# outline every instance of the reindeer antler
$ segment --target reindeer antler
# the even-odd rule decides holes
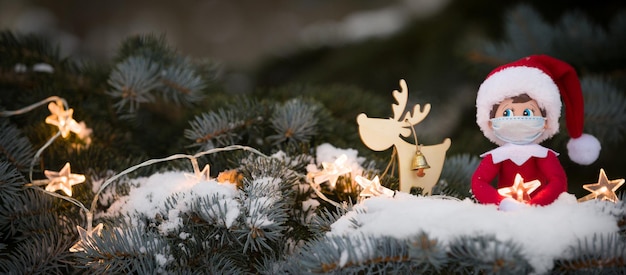
[[[404,110],[405,110],[408,98],[408,88],[406,83],[404,79],[401,79],[400,82],[401,91],[395,90],[392,93],[398,104],[392,104],[392,108],[394,115],[394,119],[398,121],[402,121],[402,117],[406,115],[405,120],[409,122],[412,125],[418,124],[420,122],[427,116],[430,110],[431,106],[430,104],[425,104],[422,111],[419,103],[415,105],[412,112],[405,113]]]
[[[392,108],[394,115],[394,120],[399,121],[401,121],[401,119],[404,114],[404,110],[405,110],[408,97],[408,89],[406,83],[404,79],[401,79],[400,82],[401,91],[395,90],[392,93],[393,97],[395,98],[398,103],[399,104],[392,104]]]
[[[412,126],[413,125],[420,123],[428,114],[431,108],[431,106],[428,102],[427,104],[425,104],[423,109],[424,110],[420,111],[421,107],[419,103],[414,106],[413,112],[404,119],[409,122]]]

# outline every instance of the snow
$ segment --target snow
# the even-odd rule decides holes
[[[341,255],[340,256],[339,266],[341,267],[345,266],[349,258],[349,253],[348,255],[347,251],[342,251]]]
[[[307,200],[302,202],[302,208],[304,211],[308,211],[312,209],[316,209],[320,204],[318,200],[313,199],[309,199]]]
[[[186,232],[180,232],[179,237],[181,240],[185,240],[189,237],[190,237],[191,234]]]
[[[54,69],[51,65],[44,63],[37,63],[32,66],[32,71],[37,72],[50,73],[50,74],[54,73]],[[14,67],[14,71],[18,73],[24,73],[28,71],[28,67],[24,64],[21,63],[17,63]]]
[[[14,71],[18,73],[24,73],[28,71],[28,67],[24,64],[20,63],[17,63],[14,67]]]
[[[553,266],[554,260],[565,256],[569,247],[577,245],[580,239],[598,234],[618,233],[617,221],[611,213],[617,205],[595,200],[582,203],[578,203],[572,194],[564,194],[552,204],[544,207],[530,207],[508,212],[498,210],[495,205],[480,205],[468,199],[462,201],[440,197],[419,197],[404,193],[398,193],[395,198],[374,197],[364,201],[333,224],[327,236],[388,236],[404,239],[425,231],[429,236],[445,243],[464,235],[492,235],[501,241],[512,240],[520,245],[529,262],[539,274],[549,271]],[[351,219],[356,219],[361,226],[355,229]]]
[[[50,74],[54,73],[54,69],[51,65],[44,63],[36,63],[38,64],[34,64],[32,69],[33,69],[34,72],[39,72],[50,73]]]
[[[154,255],[155,259],[157,263],[161,268],[165,266],[169,261],[167,256],[162,254],[157,253],[157,254]]]
[[[235,185],[231,184],[221,184],[214,180],[201,181],[188,176],[183,172],[167,172],[163,173],[159,173],[146,177],[134,179],[130,184],[131,189],[128,195],[115,201],[103,215],[108,216],[126,215],[135,216],[141,214],[154,218],[157,214],[166,219],[158,228],[165,233],[173,231],[181,227],[182,220],[179,214],[185,212],[191,207],[190,203],[201,197],[211,197],[216,195],[223,200],[223,205],[227,205],[226,209],[221,209],[227,211],[225,225],[230,227],[239,214],[239,208],[236,199],[238,192]],[[177,198],[170,201],[171,205],[171,209],[165,209],[166,202],[170,197]]]
[[[332,145],[328,143],[320,144],[316,149],[316,161],[319,165],[324,162],[334,162],[338,157],[342,155],[346,155],[347,159],[345,165],[351,168],[353,172],[355,171],[362,170],[361,164],[365,161],[365,157],[358,157],[358,151],[354,149],[345,149],[337,148]]]

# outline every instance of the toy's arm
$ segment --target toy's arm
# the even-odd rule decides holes
[[[547,183],[541,183],[544,187],[539,191],[537,193],[531,194],[531,199],[528,203],[535,205],[546,205],[550,204],[557,199],[560,194],[567,191],[567,179],[566,174],[557,157],[554,152],[548,152],[548,156],[546,158],[538,159],[538,166],[541,171],[541,173],[545,175],[548,181]]]
[[[499,171],[499,165],[493,163],[492,157],[489,153],[483,159],[473,174],[471,186],[472,192],[478,201],[483,204],[499,204],[504,197],[500,195],[497,191],[497,189],[492,186],[491,183],[496,177]]]

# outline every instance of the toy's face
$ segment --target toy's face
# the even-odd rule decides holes
[[[490,119],[489,126],[492,129],[495,136],[504,142],[523,145],[535,142],[543,133],[547,126],[546,120],[542,115],[539,106],[535,100],[531,100],[524,102],[516,102],[512,99],[505,99],[500,104],[496,110],[494,118]]]

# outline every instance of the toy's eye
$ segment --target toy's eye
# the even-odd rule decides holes
[[[503,116],[506,117],[513,116],[513,111],[511,109],[507,109],[503,111]]]
[[[523,116],[533,116],[533,112],[532,110],[527,108],[527,110],[526,108],[523,112]]]

